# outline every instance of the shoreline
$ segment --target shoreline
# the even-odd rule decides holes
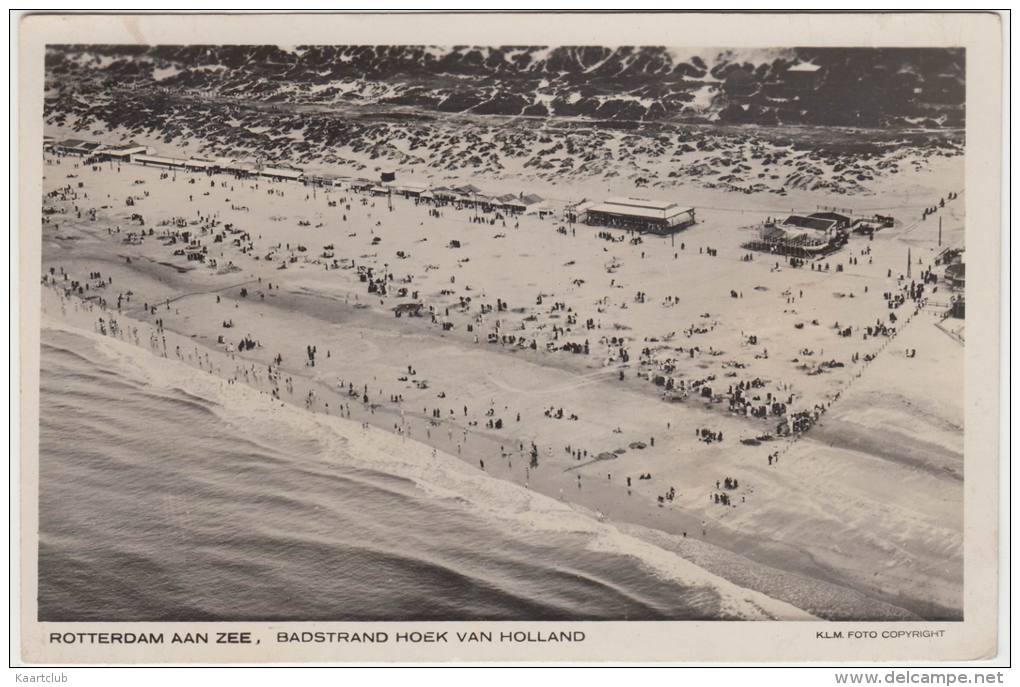
[[[507,471],[490,470],[485,471],[494,479],[509,481],[567,505],[597,521],[611,524],[624,533],[671,552],[730,582],[829,620],[861,620],[860,609],[865,606],[875,615],[864,620],[923,620],[910,610],[911,604],[898,605],[840,583],[839,579],[817,561],[795,550],[778,550],[773,546],[758,544],[724,529],[723,539],[728,546],[713,542],[695,532],[687,537],[680,537],[684,522],[678,523],[673,511],[670,518],[656,517],[655,510],[627,508],[623,518],[608,517],[595,505],[599,499],[610,495],[599,489],[584,491],[585,498],[565,498],[561,480],[540,470],[533,471],[530,481],[521,484]],[[439,441],[411,435],[397,436],[386,425],[395,412],[366,413],[360,408],[345,418],[319,410],[303,409],[292,400],[278,399],[292,409],[354,422],[363,422],[403,442],[409,439],[413,444],[436,449],[470,467],[474,464],[468,456],[453,453]],[[179,332],[171,332],[168,340],[195,344],[195,350],[222,358],[229,357]],[[328,390],[314,380],[304,379],[293,387],[298,396],[306,389],[318,388],[318,398],[327,399]],[[478,455],[498,443],[499,437],[479,435],[481,446],[475,449]],[[118,321],[127,320],[133,329],[152,326],[119,314]],[[80,332],[88,331],[78,323],[68,322],[66,312],[60,322]],[[267,390],[251,383],[242,383],[264,398],[268,396]],[[44,302],[53,298],[53,290],[45,290],[43,313],[51,316]],[[698,526],[698,518],[690,516],[683,518],[692,529]],[[199,365],[198,369],[226,382],[224,377]],[[157,366],[159,357],[150,350],[151,359]],[[740,553],[734,550],[742,545],[747,547]],[[60,298],[62,309],[66,307],[65,298]],[[790,599],[795,599],[808,608],[793,603]]]
[[[89,331],[70,321],[89,311],[75,307],[76,316],[55,316],[44,311],[42,330],[69,333],[83,340],[111,347],[101,352],[137,369],[145,376],[155,375],[161,385],[167,384],[186,393],[196,393],[217,403],[243,407],[255,417],[290,423],[311,432],[308,436],[328,442],[338,441],[350,452],[356,466],[383,471],[411,481],[425,492],[463,500],[484,515],[502,519],[507,514],[490,508],[475,494],[468,496],[425,478],[440,476],[452,469],[479,488],[492,480],[480,493],[503,489],[500,479],[478,474],[466,462],[451,454],[435,452],[424,442],[396,435],[367,421],[359,428],[355,421],[304,409],[294,404],[270,398],[266,392],[247,384],[223,384],[227,380],[184,360],[167,359],[169,364],[160,362],[159,357],[123,336]],[[750,588],[740,586],[682,557],[663,556],[648,547],[655,545],[646,538],[604,520],[583,505],[560,500],[534,489],[538,504],[528,495],[530,507],[516,515],[523,525],[553,532],[558,525],[534,517],[531,509],[537,506],[539,512],[581,517],[569,526],[594,536],[589,549],[630,557],[662,580],[692,588],[705,587],[717,595],[728,620],[815,620],[812,615],[786,602]],[[184,364],[193,372],[216,380],[217,394],[206,383],[193,387],[194,378],[175,376],[174,367]],[[396,463],[376,461],[382,456]],[[312,460],[324,460],[324,454]]]
[[[93,293],[101,298],[127,295],[122,312],[182,334],[184,356],[231,347],[242,335],[260,345],[231,359],[219,374],[278,392],[296,406],[314,388],[313,410],[343,403],[389,433],[426,441],[493,475],[590,508],[615,522],[638,522],[690,541],[703,533],[744,561],[780,567],[872,594],[921,615],[954,616],[931,599],[954,599],[955,569],[928,554],[933,541],[959,561],[958,532],[951,506],[943,512],[912,502],[912,492],[953,505],[959,486],[928,470],[918,479],[912,464],[854,452],[835,436],[832,445],[810,439],[741,444],[775,426],[775,420],[745,416],[702,394],[669,404],[652,377],[663,372],[688,383],[754,382],[801,409],[838,407],[828,417],[866,432],[893,429],[898,452],[926,428],[888,422],[895,396],[867,398],[856,406],[839,400],[869,364],[856,361],[864,353],[906,365],[887,337],[860,337],[864,326],[892,310],[881,290],[896,293],[903,285],[892,274],[909,244],[920,262],[932,240],[932,222],[902,223],[832,259],[862,256],[834,271],[772,266],[768,256],[748,262],[738,249],[747,228],[733,222],[750,210],[706,207],[700,224],[682,233],[668,253],[663,240],[606,243],[592,228],[553,232],[555,222],[531,217],[481,223],[452,205],[433,212],[406,200],[376,206],[378,199],[332,190],[314,194],[302,185],[183,173],[171,179],[148,167],[85,167],[60,158],[47,160],[47,178],[85,178],[65,188],[75,208],[102,203],[99,217],[73,219],[66,196],[43,226],[45,265],[77,277],[100,270],[104,278]],[[436,318],[393,318],[394,294],[365,293],[364,268],[388,271],[391,292],[404,282]],[[127,191],[156,233],[137,243],[120,240],[121,226],[134,224],[116,196]],[[172,255],[184,225],[208,256],[234,267],[225,273]],[[956,462],[955,399],[933,398],[932,423],[947,417],[943,462]],[[898,568],[919,558],[936,591],[920,599]],[[737,474],[743,488],[731,491],[734,504],[713,505],[711,484]],[[691,435],[705,427],[727,434],[727,443],[696,441]],[[858,332],[853,338],[835,337],[831,312]],[[592,356],[563,351],[562,341],[576,345],[593,339]],[[526,445],[537,444],[538,469],[529,469]],[[247,230],[209,237],[210,224]],[[319,348],[315,367],[303,363],[306,346]],[[635,358],[623,357],[610,337],[625,340]],[[765,452],[778,448],[782,467],[765,464]],[[322,260],[337,244],[343,265]],[[886,564],[873,584],[866,564]],[[881,414],[869,418],[856,408],[877,404]],[[917,359],[915,375],[931,374],[930,363]],[[336,381],[358,387],[356,403],[350,388],[337,395]],[[947,237],[963,236],[953,214]],[[898,494],[883,488],[884,483],[911,485]],[[951,371],[955,353],[936,364]],[[522,345],[526,337],[539,342],[536,351]],[[873,386],[873,372],[854,388]],[[464,244],[455,251],[446,245],[453,237]],[[509,305],[495,311],[497,295]]]

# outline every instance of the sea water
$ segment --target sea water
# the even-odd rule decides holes
[[[568,505],[490,477],[455,458],[371,428],[335,418],[323,418],[179,363],[94,333],[59,327],[43,329],[41,355],[39,534],[39,619],[45,621],[317,620],[354,621],[421,620],[536,620],[711,619],[748,617],[748,603],[723,582],[672,554],[620,535],[610,526]]]

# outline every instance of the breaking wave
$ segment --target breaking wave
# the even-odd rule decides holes
[[[485,474],[454,457],[349,420],[313,414],[176,362],[160,359],[139,348],[77,329],[49,326],[43,330],[41,387],[39,598],[40,620],[570,620],[802,618],[806,615],[785,603],[734,585],[653,544],[624,533],[586,511]]]

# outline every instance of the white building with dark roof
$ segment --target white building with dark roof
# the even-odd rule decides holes
[[[57,152],[74,155],[88,156],[97,154],[104,151],[104,145],[100,143],[87,141],[79,139],[65,139],[53,144],[53,149]]]
[[[122,145],[110,147],[105,149],[102,154],[105,159],[127,162],[131,162],[134,156],[151,153],[152,149],[146,146],[135,143],[128,143]]]
[[[696,222],[695,212],[693,208],[680,205],[674,202],[627,197],[615,197],[587,207],[579,219],[590,225],[624,228],[657,233],[666,233],[679,230],[692,225]]]

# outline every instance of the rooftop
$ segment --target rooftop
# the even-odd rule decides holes
[[[616,205],[661,210],[671,209],[677,206],[675,202],[651,200],[647,199],[628,197],[614,197],[606,200],[603,204]]]
[[[303,171],[295,168],[277,167],[266,166],[260,170],[263,175],[267,175],[294,178],[300,177],[303,173]]]
[[[180,158],[172,158],[154,155],[137,155],[134,159],[141,162],[150,162],[164,164],[182,165],[185,161]]]
[[[588,212],[612,214],[629,217],[664,220],[678,216],[682,214],[691,212],[694,208],[684,207],[674,204],[661,204],[665,207],[650,207],[646,205],[631,205],[607,201],[588,208]]]
[[[852,219],[848,216],[840,213],[826,211],[828,212],[815,212],[808,216],[811,218],[815,218],[825,220],[832,220],[838,222],[848,222]]]
[[[141,144],[134,142],[127,142],[129,143],[119,144],[108,149],[114,151],[134,150],[141,148],[145,148],[145,146]]]
[[[782,224],[787,227],[793,227],[801,229],[811,229],[821,231],[827,231],[835,227],[836,221],[831,219],[825,219],[814,217],[808,217],[797,215],[790,215]]]

